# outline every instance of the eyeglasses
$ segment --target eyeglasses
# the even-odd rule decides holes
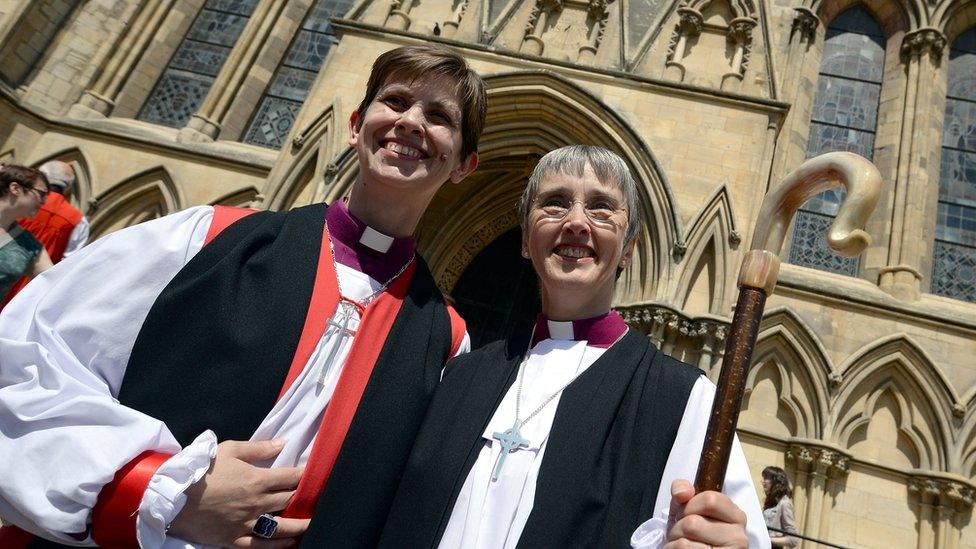
[[[38,188],[34,187],[27,187],[23,187],[28,191],[32,191],[36,192],[42,204],[46,199],[49,193],[49,190],[42,190]]]
[[[566,218],[569,213],[577,203],[582,206],[585,216],[596,225],[607,228],[613,228],[617,226],[613,219],[614,215],[620,212],[625,212],[626,208],[618,205],[609,199],[597,198],[587,202],[555,196],[535,200],[535,208],[542,212],[543,219],[553,221],[560,221]]]

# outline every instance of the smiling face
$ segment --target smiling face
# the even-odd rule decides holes
[[[582,177],[556,171],[540,181],[529,209],[523,233],[523,254],[530,258],[541,282],[544,312],[552,319],[561,320],[585,318],[606,312],[611,305],[617,269],[626,266],[633,254],[634,240],[624,241],[627,222],[627,205],[620,187],[613,181],[600,181],[589,164],[585,166]]]
[[[382,86],[364,113],[355,112],[350,119],[350,145],[356,149],[360,164],[360,177],[364,186],[379,185],[387,191],[401,193],[409,200],[423,197],[428,201],[442,184],[448,180],[459,182],[477,166],[477,155],[473,153],[466,158],[461,158],[462,140],[461,128],[462,114],[455,83],[445,77],[419,78],[409,81],[393,79]]]

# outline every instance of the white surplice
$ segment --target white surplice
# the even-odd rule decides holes
[[[0,315],[0,516],[27,530],[70,543],[93,545],[89,532],[91,511],[99,492],[125,464],[146,450],[177,454],[158,469],[141,503],[137,524],[139,543],[144,547],[199,547],[165,534],[165,528],[185,505],[184,489],[204,475],[217,448],[213,432],[202,432],[192,444],[182,449],[162,422],[122,405],[116,399],[135,340],[151,306],[168,283],[202,247],[214,214],[211,206],[193,208],[111,234],[86,247],[32,281]],[[264,419],[250,440],[285,439],[285,447],[269,466],[302,466],[307,460],[321,418],[335,388],[353,340],[349,332],[340,329],[343,313],[340,307],[298,378]],[[380,289],[383,283],[345,265],[337,265],[337,275],[343,295],[360,301]],[[389,242],[367,227],[361,243]],[[353,311],[347,326],[352,333],[358,328],[359,314]],[[466,334],[458,353],[469,351],[470,341]],[[331,363],[327,359],[334,344],[340,346]]]
[[[493,434],[509,429],[515,420],[515,402],[519,384],[516,379],[500,403],[483,434],[484,445],[461,488],[439,545],[440,549],[514,549],[532,510],[539,471],[543,462],[546,445],[561,395],[557,396],[521,428],[522,437],[529,440],[529,447],[507,455],[497,480],[490,480],[501,453],[499,441],[492,438]],[[701,377],[693,387],[657,493],[654,515],[636,529],[631,540],[633,547],[644,549],[657,548],[664,544],[666,522],[671,500],[670,489],[672,481],[682,478],[694,481],[715,388],[705,377]],[[531,348],[525,361],[521,394],[520,419],[524,419],[552,394],[595,362],[607,349],[572,340],[572,323],[547,321],[552,337],[539,342]],[[723,491],[747,514],[747,532],[751,547],[769,547],[768,536],[757,496],[741,446],[735,438]]]

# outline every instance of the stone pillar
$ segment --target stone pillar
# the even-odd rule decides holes
[[[533,55],[542,55],[545,45],[541,37],[545,30],[549,17],[557,13],[562,10],[563,4],[562,0],[538,0],[527,25],[525,35],[520,50],[521,52]]]
[[[178,140],[182,142],[209,142],[215,140],[219,134],[224,117],[232,103],[236,99],[251,68],[260,52],[272,33],[288,0],[266,0],[259,3],[200,107],[178,134]]]
[[[174,0],[147,0],[139,9],[132,21],[127,27],[110,55],[106,59],[93,86],[85,91],[80,98],[69,110],[69,116],[77,118],[100,118],[109,116],[114,108],[117,97],[133,69],[140,61],[163,22],[173,8]]]
[[[463,19],[469,0],[458,0],[458,2],[454,8],[450,19],[443,22],[442,29],[442,36],[446,38],[451,38],[455,36],[461,20]]]
[[[907,73],[905,100],[901,116],[902,124],[896,175],[893,187],[893,204],[891,214],[891,228],[886,264],[880,269],[878,284],[882,290],[901,300],[913,301],[919,298],[922,276],[919,270],[924,256],[931,255],[931,238],[921,238],[926,219],[931,214],[927,197],[930,186],[928,167],[937,166],[940,161],[935,143],[942,135],[923,125],[932,117],[918,116],[938,98],[932,97],[932,83],[938,76],[937,72],[947,41],[941,32],[933,28],[921,28],[906,35],[901,50]]]
[[[940,473],[934,473],[930,475],[917,474],[908,478],[909,501],[916,509],[918,520],[918,548],[957,549],[959,545],[963,525],[961,521],[967,522],[972,513],[976,490],[966,479],[950,476]]]
[[[829,517],[836,502],[837,495],[842,492],[849,469],[849,455],[839,449],[826,446],[821,441],[803,440],[796,440],[789,445],[786,454],[786,462],[792,466],[794,475],[797,528],[800,533],[823,540],[829,539]]]
[[[589,65],[593,63],[599,45],[602,41],[608,16],[608,0],[590,0],[588,4],[588,21],[589,25],[587,39],[586,43],[579,48],[577,62]]]
[[[415,0],[395,0],[391,6],[391,10],[386,21],[385,26],[392,29],[399,30],[405,30],[409,29],[411,22],[409,14]]]
[[[747,17],[738,17],[731,22],[728,32],[728,41],[734,44],[734,53],[729,72],[723,75],[721,85],[721,90],[738,91],[741,87],[747,66],[752,40],[752,32],[757,24],[757,20]]]
[[[782,125],[780,144],[775,154],[771,180],[768,185],[774,185],[788,172],[802,162],[805,151],[796,144],[804,141],[809,132],[809,121],[803,109],[797,108],[798,91],[803,88],[802,76],[804,67],[807,63],[807,53],[816,38],[820,20],[809,8],[795,8],[795,16],[792,24],[785,67],[783,71],[784,77],[780,79],[782,100],[792,105]],[[816,82],[812,82],[813,91],[816,89]],[[814,99],[811,93],[810,102]]]
[[[683,81],[685,76],[685,68],[682,61],[686,55],[687,43],[688,39],[700,35],[703,24],[703,17],[699,11],[689,7],[678,8],[679,22],[675,30],[675,35],[672,40],[668,58],[665,64],[664,77],[672,80]]]

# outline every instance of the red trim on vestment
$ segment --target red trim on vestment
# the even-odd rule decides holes
[[[278,397],[279,401],[303,370],[326,330],[328,322],[337,309],[340,296],[336,270],[331,249],[329,232],[326,225],[323,230],[322,240],[311,298],[304,326],[290,367]]]
[[[257,210],[246,208],[235,207],[219,205],[215,205],[213,218],[204,242],[204,247],[208,244],[225,229],[237,221],[256,212]]]
[[[450,318],[452,338],[452,343],[449,358],[456,356],[466,333],[466,323],[453,306],[449,303],[445,303]]]
[[[0,547],[7,549],[25,549],[35,536],[31,533],[15,526],[9,525],[0,527]]]
[[[99,546],[110,549],[119,548],[139,548],[136,533],[136,523],[139,507],[151,479],[159,467],[173,455],[149,451],[142,453],[119,470],[112,481],[101,489],[92,513],[92,538]]]
[[[313,445],[306,468],[293,497],[282,516],[296,518],[311,518],[318,498],[330,475],[379,355],[400,309],[416,267],[416,263],[412,261],[405,271],[377,298],[366,308],[335,390],[321,421]],[[329,263],[332,256],[324,255],[320,260],[320,273],[322,263]]]

